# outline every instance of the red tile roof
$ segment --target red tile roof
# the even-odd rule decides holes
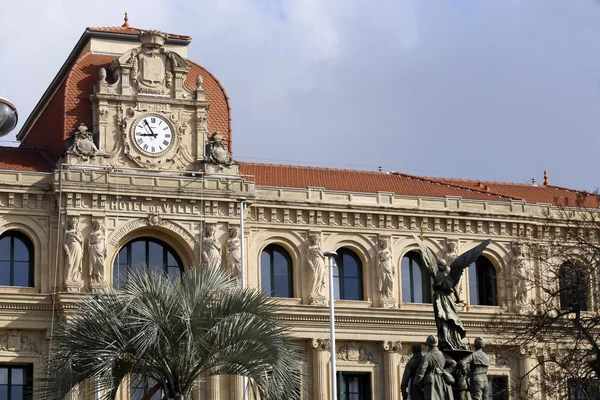
[[[87,31],[94,32],[100,32],[120,34],[126,35],[137,36],[141,32],[149,31],[146,29],[141,29],[127,26],[127,27],[120,26],[118,27],[90,27],[86,28]],[[190,41],[193,37],[184,35],[167,33],[169,39],[170,38],[177,39],[186,40]]]
[[[85,53],[74,62],[67,75],[34,123],[22,143],[22,147],[44,149],[53,160],[57,160],[66,148],[66,140],[76,130],[80,123],[85,123],[88,127],[92,127],[92,108],[89,98],[93,87],[97,82],[99,69],[103,67],[108,70],[111,63],[117,56],[111,55]],[[185,84],[188,89],[195,90],[197,74],[202,76],[207,99],[211,104],[208,117],[208,128],[211,135],[217,130],[221,133],[226,141],[231,142],[231,126],[229,100],[224,89],[218,80],[201,66],[189,61],[191,67]]]
[[[54,167],[41,151],[33,149],[27,149],[12,147],[6,147],[0,146],[0,170],[36,171],[39,172],[51,172]]]
[[[457,196],[470,199],[503,201],[510,200],[510,196],[486,193],[485,191],[476,189],[466,189],[458,186],[436,182],[430,179],[401,174],[391,174],[380,172],[335,169],[286,165],[249,163],[243,163],[240,168],[242,173],[253,176],[257,185],[266,186],[295,188],[322,187],[328,190],[371,193],[380,192],[392,192],[400,195],[438,197]]]
[[[391,173],[285,165],[249,163],[242,163],[240,167],[241,173],[251,176],[258,185],[263,186],[296,188],[321,187],[330,190],[371,193],[380,192],[392,192],[399,195],[435,197],[459,196],[465,199],[506,201],[511,200],[523,200],[530,204],[545,203],[557,206],[578,206],[582,196],[585,197],[583,205],[595,208],[600,206],[597,195],[586,196],[583,192],[555,186],[540,186],[503,182],[479,181],[415,176],[396,172]]]
[[[547,185],[538,185],[506,182],[486,181],[482,181],[453,178],[441,178],[423,177],[426,179],[431,179],[442,183],[446,183],[459,186],[466,188],[476,188],[485,190],[490,193],[509,196],[515,199],[524,200],[530,204],[545,203],[561,206],[578,206],[582,205],[595,208],[600,206],[600,204],[598,196],[580,191],[557,186]]]

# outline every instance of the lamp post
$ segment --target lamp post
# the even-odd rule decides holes
[[[16,126],[18,121],[18,115],[16,107],[10,102],[4,98],[0,97],[0,137],[4,136],[11,132]]]
[[[334,251],[329,251],[324,253],[328,260],[329,276],[329,299],[330,321],[330,339],[331,347],[330,345],[331,355],[331,385],[332,395],[331,400],[337,400],[337,391],[336,368],[336,357],[335,334],[334,304],[335,299],[334,294],[333,268],[335,267],[335,258],[338,254]]]
[[[244,235],[244,221],[246,205],[246,197],[240,197],[236,200],[238,200],[240,204],[240,256],[241,260],[240,267],[240,274],[241,286],[243,290],[245,287],[245,258]],[[242,399],[247,400],[247,393],[246,389],[247,381],[247,377],[242,375]]]

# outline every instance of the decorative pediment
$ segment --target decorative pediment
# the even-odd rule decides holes
[[[144,31],[139,34],[141,46],[133,49],[123,54],[111,64],[110,69],[114,76],[119,77],[117,81],[117,94],[142,94],[175,97],[182,97],[183,85],[190,67],[186,61],[177,53],[164,47],[167,35],[158,31]],[[100,85],[104,81],[101,76]]]

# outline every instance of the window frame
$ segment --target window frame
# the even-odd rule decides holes
[[[405,293],[403,289],[402,293],[402,302],[406,304],[432,304],[433,300],[433,292],[431,275],[427,267],[423,265],[420,253],[414,249],[404,254],[400,261],[401,279],[401,287],[403,288],[403,283],[405,280],[410,283],[409,293],[410,301],[404,300]],[[419,268],[421,275],[421,286],[422,302],[418,302],[414,300],[415,296],[415,292],[414,287],[415,287],[414,270],[414,263]],[[409,277],[404,277],[404,260],[408,258],[408,269]],[[423,289],[427,286],[427,294]],[[425,286],[425,279],[429,284]]]
[[[588,293],[588,286],[584,271],[575,263],[568,260],[559,267],[559,305],[561,310],[574,310],[573,303],[574,305],[573,299],[577,299],[577,303],[579,306],[579,311],[585,312],[589,310],[588,303],[589,298]],[[568,282],[567,272],[572,272],[576,280],[572,283]]]
[[[359,378],[359,391],[358,395],[360,400],[371,400],[373,395],[372,372],[348,371],[337,371],[336,378],[338,388],[337,393],[337,400],[347,400],[351,394],[357,394],[355,393],[347,393],[348,381],[349,378]],[[361,393],[361,389],[365,389],[363,393]],[[346,395],[344,399],[343,395]]]
[[[275,243],[270,243],[260,252],[260,264],[261,286],[261,292],[268,297],[281,298],[294,298],[294,280],[293,278],[294,268],[292,259],[288,251],[282,246]],[[277,296],[275,292],[275,271],[274,252],[276,251],[281,254],[287,262],[287,296]],[[263,255],[266,253],[269,257],[269,270],[270,292],[266,293],[263,284],[265,280],[263,277]]]
[[[0,234],[0,241],[9,238],[10,240],[9,246],[10,252],[8,259],[4,259],[0,257],[0,261],[9,263],[9,285],[0,285],[3,287],[28,288],[33,288],[35,284],[34,270],[35,250],[32,240],[27,235],[20,231],[14,230],[8,230]],[[27,250],[28,254],[28,286],[15,285],[14,280],[15,262],[20,263],[25,261],[15,261],[14,257],[15,243],[15,238],[21,241]]]
[[[348,248],[342,247],[336,251],[337,253],[335,260],[337,272],[337,276],[334,269],[334,282],[337,277],[338,283],[338,290],[339,298],[334,299],[337,300],[364,301],[365,296],[364,289],[364,268],[362,260],[355,252]],[[356,262],[358,269],[358,277],[357,275],[359,299],[348,299],[345,294],[345,281],[343,259],[343,255],[348,255]]]
[[[27,400],[33,400],[33,364],[12,364],[2,363],[0,365],[0,369],[8,369],[7,384],[5,385],[0,384],[0,386],[6,386],[8,395],[7,400],[15,400],[11,399],[12,395],[11,390],[12,370],[17,369],[24,369],[24,376],[23,374],[24,381],[24,385],[14,385],[23,387],[23,398]]]
[[[169,269],[175,266],[169,266],[168,260],[169,252],[173,255],[175,262],[179,268],[181,276],[185,271],[184,265],[181,258],[176,250],[166,242],[150,236],[141,236],[130,240],[120,247],[113,262],[113,287],[118,288],[127,281],[130,270],[134,269],[132,265],[132,253],[131,248],[133,243],[140,242],[144,242],[145,247],[144,252],[145,252],[144,256],[145,260],[144,265],[147,269],[152,266],[148,264],[150,253],[150,244],[151,242],[162,246],[163,254],[163,260],[162,271],[168,275]],[[119,282],[120,275],[118,271],[121,269],[120,254],[125,249],[127,250],[126,271],[126,277],[123,282]]]

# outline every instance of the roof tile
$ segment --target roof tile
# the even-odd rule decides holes
[[[0,147],[0,170],[34,171],[37,172],[51,172],[54,167],[40,150],[32,149],[27,149],[12,147]]]

